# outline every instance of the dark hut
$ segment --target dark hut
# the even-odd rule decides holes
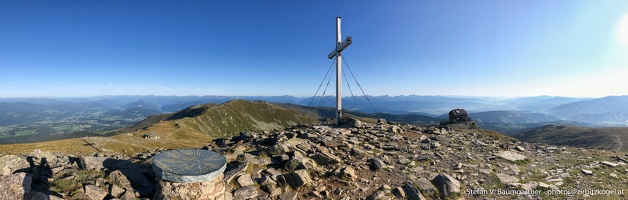
[[[463,109],[461,109],[457,108],[459,109],[454,109],[449,112],[449,120],[451,123],[455,123],[464,122],[470,121],[470,119],[467,115],[467,111]]]

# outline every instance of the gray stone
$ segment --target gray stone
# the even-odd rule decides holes
[[[81,166],[84,169],[102,170],[106,167],[104,167],[105,160],[109,160],[107,159],[115,160],[109,157],[101,157],[87,156],[83,156],[80,158]]]
[[[359,119],[352,117],[348,119],[348,125],[356,128],[361,128],[363,126],[361,121]]]
[[[500,182],[505,184],[508,183],[515,183],[519,182],[519,179],[517,178],[516,177],[501,173],[496,174],[496,175],[500,181]]]
[[[84,190],[85,195],[90,199],[93,200],[102,200],[107,196],[107,192],[104,190],[94,185],[85,185]]]
[[[399,128],[401,127],[395,126],[394,125],[390,127],[389,130],[391,132],[395,134],[399,134],[404,132],[403,129]]]
[[[271,158],[269,157],[260,157],[247,153],[245,153],[244,156],[246,162],[249,162],[253,164],[260,165],[267,165],[272,163]]]
[[[226,157],[213,151],[198,149],[178,149],[162,152],[153,157],[153,163],[152,168],[158,178],[161,179],[179,183],[202,182],[213,179],[220,175],[222,175],[226,168]]]
[[[368,200],[378,200],[384,198],[386,196],[386,192],[381,190],[377,190],[368,197]]]
[[[397,188],[393,189],[392,193],[397,196],[401,198],[402,199],[406,199],[406,194],[403,188],[401,187],[395,187]]]
[[[432,181],[432,182],[440,192],[441,196],[446,197],[448,197],[456,193],[460,193],[461,192],[460,188],[460,184],[457,180],[446,174],[438,174]]]
[[[118,183],[120,185],[125,189],[128,191],[131,190],[133,190],[133,188],[130,181],[128,179],[120,170],[118,170],[111,172],[109,175],[111,179],[112,179],[114,183]]]
[[[1,155],[0,158],[0,168],[2,171],[2,175],[9,175],[14,173],[17,171],[27,171],[30,167],[30,165],[26,158],[22,156],[10,155]]]
[[[240,185],[242,187],[250,186],[255,184],[252,179],[250,174],[246,173],[248,174],[241,175],[237,180],[237,181]]]
[[[347,167],[341,169],[341,174],[340,172],[341,177],[346,177],[352,180],[355,180],[357,177],[355,173],[355,171],[351,166],[347,166]]]
[[[0,177],[0,199],[23,199],[24,195],[31,191],[32,175],[25,173],[17,173]]]
[[[426,199],[421,193],[418,188],[417,188],[409,182],[408,182],[404,185],[404,189],[405,193],[406,194],[408,199],[415,200],[422,200]]]
[[[242,163],[236,162],[235,163],[235,167],[231,167],[229,171],[225,171],[224,174],[224,178],[227,183],[230,183],[236,176],[237,175],[249,166],[249,163],[247,162]],[[233,161],[232,163],[234,163]]]
[[[517,151],[524,152],[525,150],[526,149],[520,146],[516,146],[515,148]]]
[[[428,180],[424,178],[420,178],[419,180],[415,182],[415,185],[422,191],[425,196],[433,198],[437,198],[436,193],[437,195],[437,188]]]
[[[279,196],[279,199],[282,200],[297,200],[298,198],[298,193],[296,192],[287,192]]]
[[[582,169],[581,172],[586,175],[593,175],[593,171],[584,169]]]
[[[382,160],[378,158],[371,158],[373,159],[369,159],[368,161],[370,169],[376,171],[387,166],[385,164]]]
[[[115,198],[119,198],[125,191],[125,189],[118,186],[119,185],[113,184],[111,185],[109,185],[109,193]]]
[[[301,169],[302,170],[297,170],[292,173],[288,174],[286,174],[286,180],[288,184],[294,188],[297,188],[313,181],[311,179],[307,170]]]
[[[497,154],[497,156],[498,156],[509,161],[518,161],[525,160],[527,157],[518,153],[517,153],[513,151],[502,151]]]
[[[310,157],[312,159],[319,165],[324,165],[335,164],[339,162],[341,160],[335,156],[331,154],[318,153]]]
[[[234,191],[233,196],[234,199],[252,199],[258,196],[258,193],[256,187],[251,186],[247,186]]]
[[[610,167],[615,167],[619,165],[618,163],[611,162],[607,161],[603,161],[600,163],[606,165]]]
[[[272,155],[277,155],[284,154],[290,151],[290,149],[287,144],[281,143],[279,143],[272,146],[271,147],[269,151]]]
[[[56,163],[58,159],[56,155],[54,155],[50,152],[46,151],[42,151],[39,149],[35,149],[34,151],[30,153],[30,156],[34,157],[34,164],[37,165],[41,165],[43,161],[44,162],[50,166],[55,164]]]
[[[539,184],[539,183],[534,181],[530,181],[530,182],[523,184],[521,184],[521,188],[524,190],[531,190],[536,189]]]

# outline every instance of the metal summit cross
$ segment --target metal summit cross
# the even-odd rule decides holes
[[[348,36],[344,41],[341,41],[341,18],[339,15],[336,19],[336,47],[328,56],[329,59],[337,58],[336,63],[336,124],[339,125],[341,124],[342,114],[342,97],[341,93],[342,87],[342,64],[341,66],[342,60],[342,56],[341,52],[352,43],[352,37]]]

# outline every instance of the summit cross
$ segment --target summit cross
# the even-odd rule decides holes
[[[341,52],[351,44],[352,44],[352,36],[347,36],[345,40],[341,42],[341,18],[339,15],[336,19],[336,47],[328,56],[329,59],[337,58],[336,63],[336,124],[339,125],[341,124],[342,116],[342,81],[341,76],[342,78],[342,56]]]

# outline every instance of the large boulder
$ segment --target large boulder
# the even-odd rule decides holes
[[[0,199],[23,199],[26,193],[28,193],[31,191],[32,175],[25,173],[17,173],[9,175],[0,177]]]
[[[302,170],[297,170],[292,173],[284,175],[287,183],[294,188],[297,188],[306,184],[312,182],[312,180],[307,170],[301,169]]]
[[[0,158],[0,167],[2,175],[9,175],[14,173],[17,171],[25,171],[30,168],[30,164],[25,157],[21,156],[13,155],[1,155]]]
[[[408,198],[408,199],[415,200],[422,200],[427,199],[421,194],[420,190],[409,182],[404,185],[404,191]]]
[[[439,191],[442,197],[448,197],[461,192],[460,188],[460,184],[457,180],[446,174],[438,174],[432,181],[432,182],[436,187]]]

